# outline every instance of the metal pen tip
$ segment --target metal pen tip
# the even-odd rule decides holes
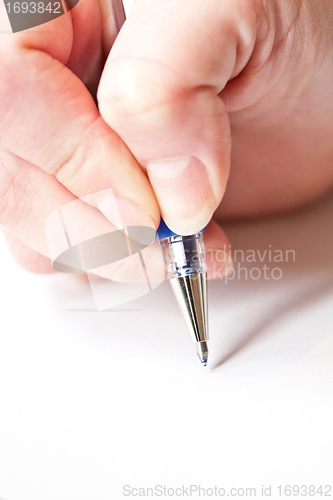
[[[197,342],[196,345],[196,349],[199,359],[203,365],[204,366],[208,365],[207,364],[208,354],[208,348],[206,340],[201,342]]]

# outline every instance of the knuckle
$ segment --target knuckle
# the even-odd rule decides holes
[[[115,145],[117,136],[105,123],[98,113],[90,122],[85,123],[85,129],[84,138],[79,141],[73,141],[70,149],[63,158],[59,158],[52,169],[52,175],[62,184],[79,196],[81,192],[88,194],[86,191],[90,187],[87,179],[91,178],[92,173],[98,168],[99,162],[103,162],[107,150]]]
[[[115,122],[141,117],[162,109],[169,105],[174,99],[178,83],[174,71],[156,61],[141,59],[135,60],[128,58],[122,58],[111,61],[108,70],[112,76],[110,80],[107,73],[101,83],[98,94],[99,107],[102,115],[110,125],[114,119]]]
[[[59,182],[68,187],[75,182],[77,177],[84,171],[88,162],[88,152],[87,143],[83,142],[76,147],[72,153],[66,160],[62,162],[53,169],[52,174]]]

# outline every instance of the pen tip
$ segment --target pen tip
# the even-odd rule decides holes
[[[201,362],[203,366],[206,366],[207,365],[208,353],[208,349],[207,344],[204,340],[203,342],[199,342],[196,344],[196,348],[198,357]]]

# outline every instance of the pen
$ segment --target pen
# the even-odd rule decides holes
[[[167,275],[178,303],[180,307],[192,340],[195,343],[198,356],[202,364],[206,367],[208,355],[208,348],[207,343],[208,339],[207,316],[207,267],[205,261],[205,251],[203,239],[203,231],[187,236],[178,235],[171,231],[162,219],[156,234],[161,246],[166,267]]]

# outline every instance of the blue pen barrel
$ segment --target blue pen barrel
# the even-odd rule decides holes
[[[161,240],[172,236],[177,236],[177,234],[172,231],[171,231],[162,218],[160,220],[160,224],[157,230],[157,239]]]

